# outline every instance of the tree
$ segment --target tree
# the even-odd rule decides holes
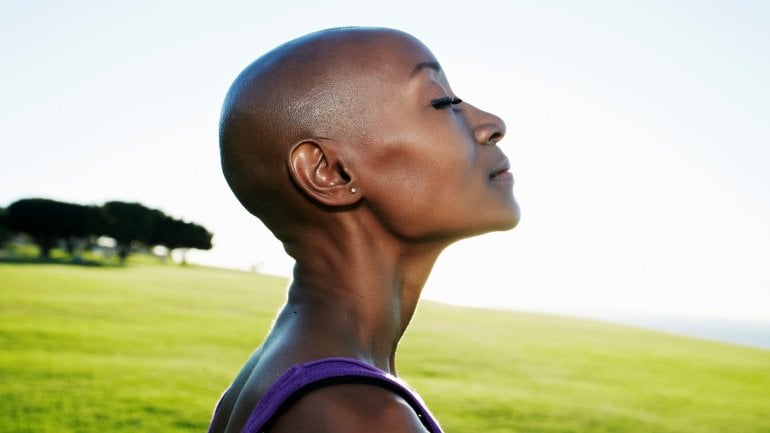
[[[182,246],[181,238],[182,240],[181,234],[184,229],[184,222],[174,218],[166,216],[160,220],[157,226],[158,245],[166,246],[167,252],[167,256],[170,258],[174,250]]]
[[[202,226],[190,222],[186,222],[167,216],[160,220],[158,227],[159,245],[165,246],[168,250],[169,256],[176,249],[183,249],[183,255],[182,262],[186,264],[186,253],[191,248],[202,249],[206,250],[212,247],[211,240],[213,235]]]
[[[65,240],[69,253],[75,255],[77,240],[98,234],[100,213],[97,207],[64,202],[42,198],[25,198],[12,203],[6,210],[6,224],[11,230],[29,235],[40,248],[40,257],[45,258],[50,257],[50,252],[59,240]]]
[[[122,262],[139,245],[150,247],[157,245],[167,246],[170,254],[175,249],[184,247],[186,253],[188,248],[210,249],[212,235],[202,226],[173,218],[156,209],[152,209],[135,202],[110,201],[99,207],[60,202],[48,199],[36,198],[28,198],[12,203],[6,210],[0,209],[0,243],[3,239],[3,227],[7,226],[9,230],[28,234],[40,248],[40,256],[48,259],[52,247],[60,241],[64,241],[70,254],[76,257],[80,246],[101,235],[109,236],[115,240],[119,257]]]
[[[213,247],[212,242],[213,234],[206,229],[202,226],[190,222],[190,241],[188,245],[191,248],[204,250],[208,250]]]
[[[206,250],[213,248],[211,242],[213,235],[202,226],[192,223],[184,223],[184,227],[182,230],[182,244],[183,252],[182,263],[186,263],[186,253],[192,248]]]
[[[104,233],[116,241],[119,259],[123,262],[139,243],[147,244],[153,237],[153,227],[162,212],[148,208],[139,203],[131,202],[110,201],[104,204],[102,208],[105,224]]]
[[[40,248],[40,258],[50,258],[50,251],[60,239],[69,239],[89,235],[89,228],[87,224],[87,215],[93,215],[97,213],[92,207],[40,198],[31,198],[16,201],[7,208],[7,223],[11,230],[28,234]]]
[[[156,209],[149,209],[149,214],[147,217],[147,222],[148,226],[145,235],[142,240],[147,246],[166,245],[165,242],[167,238],[166,231],[168,230],[167,226],[169,221],[175,220],[161,211]]]
[[[97,236],[103,233],[104,226],[101,209],[96,206],[92,206],[67,203],[62,209],[61,233],[60,234],[65,242],[66,249],[71,256],[79,258],[79,253],[83,246],[89,242],[89,238],[93,236]]]
[[[7,217],[7,212],[5,208],[0,208],[0,246],[2,246],[6,240],[10,238],[11,230],[8,226]]]

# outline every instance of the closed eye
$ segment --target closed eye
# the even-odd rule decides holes
[[[452,105],[456,105],[462,102],[462,100],[458,98],[452,98],[448,96],[444,97],[431,100],[431,105],[436,109],[444,109]]]

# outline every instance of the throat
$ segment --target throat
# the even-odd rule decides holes
[[[274,330],[285,336],[290,336],[294,347],[305,348],[319,353],[307,353],[312,358],[341,356],[355,358],[371,364],[391,374],[395,374],[394,360],[397,347],[413,313],[416,302],[404,305],[401,295],[370,293],[340,289],[330,290],[304,288],[293,284],[289,292],[289,298],[275,325]]]

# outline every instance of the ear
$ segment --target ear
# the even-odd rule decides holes
[[[319,140],[306,139],[297,143],[290,149],[287,161],[290,175],[296,184],[301,189],[309,196],[321,203],[328,206],[345,206],[353,204],[359,200],[361,195],[357,188],[353,186],[352,179],[340,157],[335,151],[334,146]]]

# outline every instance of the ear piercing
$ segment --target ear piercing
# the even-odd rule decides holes
[[[353,194],[354,194],[358,191],[357,190],[355,187],[351,187],[350,189],[350,193]]]

